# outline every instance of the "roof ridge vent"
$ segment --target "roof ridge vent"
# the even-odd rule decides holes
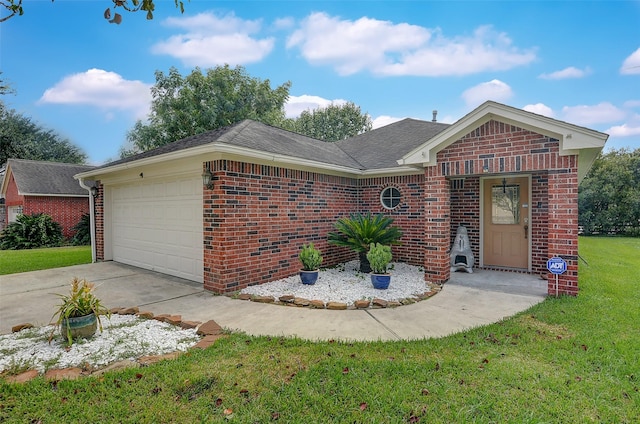
[[[437,110],[433,110],[433,115],[432,122],[437,122],[437,115],[438,111]]]

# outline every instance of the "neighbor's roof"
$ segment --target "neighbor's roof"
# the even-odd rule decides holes
[[[5,194],[11,174],[14,178],[20,195],[65,196],[88,196],[87,190],[83,189],[73,177],[76,174],[88,171],[94,168],[93,166],[53,162],[25,160],[21,159],[8,159],[5,177],[2,186],[1,193]]]

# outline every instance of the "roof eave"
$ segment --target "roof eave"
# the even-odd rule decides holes
[[[100,176],[139,167],[157,164],[174,160],[194,157],[213,153],[230,155],[267,162],[272,162],[282,164],[294,165],[301,167],[319,169],[341,174],[357,175],[361,173],[360,169],[352,167],[321,162],[285,155],[261,151],[219,142],[208,143],[208,144],[178,151],[132,161],[112,166],[73,175],[76,180],[89,178],[100,179]]]

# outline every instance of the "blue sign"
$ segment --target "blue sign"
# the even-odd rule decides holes
[[[547,270],[553,274],[562,274],[567,271],[567,264],[563,258],[559,257],[553,257],[547,261]]]

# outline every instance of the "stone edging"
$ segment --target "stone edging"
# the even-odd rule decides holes
[[[244,293],[236,293],[230,296],[235,299],[250,301],[260,303],[269,303],[278,305],[298,307],[306,307],[314,309],[344,310],[351,309],[369,309],[392,308],[415,303],[429,298],[435,295],[441,291],[442,285],[431,283],[427,283],[430,289],[429,291],[414,297],[405,298],[398,301],[388,301],[383,299],[377,298],[370,300],[364,299],[355,301],[352,306],[341,302],[325,302],[321,300],[312,300],[291,295],[283,295],[278,297],[255,295]]]
[[[206,349],[219,339],[226,335],[223,329],[213,320],[205,322],[183,320],[180,315],[159,314],[155,315],[149,311],[140,311],[138,307],[130,307],[128,308],[112,308],[109,313],[121,315],[133,315],[145,319],[153,319],[186,329],[196,329],[196,333],[201,337],[200,341],[189,349]],[[124,360],[115,362],[103,368],[98,369],[92,368],[83,368],[49,369],[44,374],[44,378],[49,381],[74,380],[81,377],[98,376],[110,371],[134,368],[145,367],[163,360],[175,359],[185,352],[176,351],[168,354],[143,356],[134,360]],[[39,371],[31,369],[16,375],[4,376],[4,380],[9,383],[25,383],[39,376]],[[35,327],[30,323],[24,323],[12,327],[12,333]]]

